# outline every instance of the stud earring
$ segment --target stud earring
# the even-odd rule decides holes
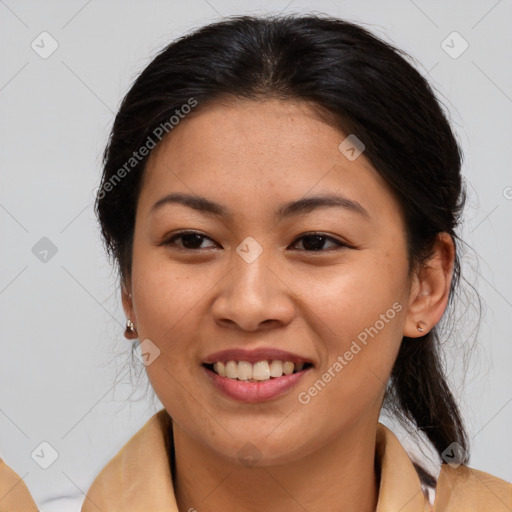
[[[428,324],[422,321],[419,321],[417,325],[417,330],[420,332],[424,332],[425,329],[424,329]],[[425,326],[423,327],[421,325]]]
[[[125,333],[124,332],[125,337],[129,339],[133,339],[137,338],[138,334],[136,330],[133,322],[129,319],[127,321]]]

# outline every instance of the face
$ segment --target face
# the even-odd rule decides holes
[[[257,447],[260,463],[269,465],[299,459],[365,422],[377,422],[384,390],[401,342],[410,288],[404,224],[398,204],[383,180],[361,153],[357,159],[337,148],[347,135],[318,119],[306,103],[272,100],[261,102],[239,100],[230,104],[215,104],[199,110],[181,122],[153,152],[147,164],[137,208],[130,284],[133,301],[125,303],[142,341],[153,355],[146,369],[155,393],[181,430],[217,454],[236,462],[246,442]],[[203,198],[219,206],[207,210],[166,199],[171,193]],[[222,377],[204,365],[217,361],[228,363],[223,370],[240,378]],[[342,198],[337,201],[299,202],[326,196]],[[273,360],[293,363],[293,374],[285,375],[290,365],[280,365]],[[272,369],[281,376],[264,380]],[[243,380],[251,372],[254,379]]]

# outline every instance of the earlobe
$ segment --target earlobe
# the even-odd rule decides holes
[[[416,326],[418,331],[422,333],[424,333],[426,328],[428,327],[428,324],[425,322],[421,320],[416,324]]]
[[[404,328],[404,336],[414,338],[426,335],[439,321],[444,313],[448,302],[455,258],[455,247],[453,239],[449,232],[438,233],[430,259],[417,270],[412,281],[410,297],[406,320]]]

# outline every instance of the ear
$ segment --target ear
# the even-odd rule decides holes
[[[137,326],[135,311],[134,311],[132,294],[131,293],[131,284],[123,282],[121,286],[121,295],[123,308],[127,319],[129,319]],[[132,339],[127,336],[127,331],[125,331],[125,338]]]
[[[415,271],[412,281],[408,308],[403,335],[411,338],[423,336],[429,332],[440,320],[448,304],[449,294],[453,273],[455,254],[455,246],[452,236],[445,231],[437,235],[431,258]],[[423,332],[417,329],[422,328]]]

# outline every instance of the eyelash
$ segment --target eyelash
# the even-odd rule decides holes
[[[348,244],[343,242],[321,232],[309,232],[295,239],[292,245],[296,245],[302,239],[310,237],[317,236],[328,241],[330,241],[337,245],[338,247],[327,250],[315,250],[299,249],[301,252],[314,253],[329,252],[343,248],[353,248]],[[171,237],[163,241],[160,245],[169,247],[174,246],[177,250],[195,252],[196,252],[202,249],[190,249],[177,246],[174,241],[188,235],[196,235],[203,239],[208,239],[213,241],[211,238],[198,232],[192,231],[183,231],[175,234]]]

